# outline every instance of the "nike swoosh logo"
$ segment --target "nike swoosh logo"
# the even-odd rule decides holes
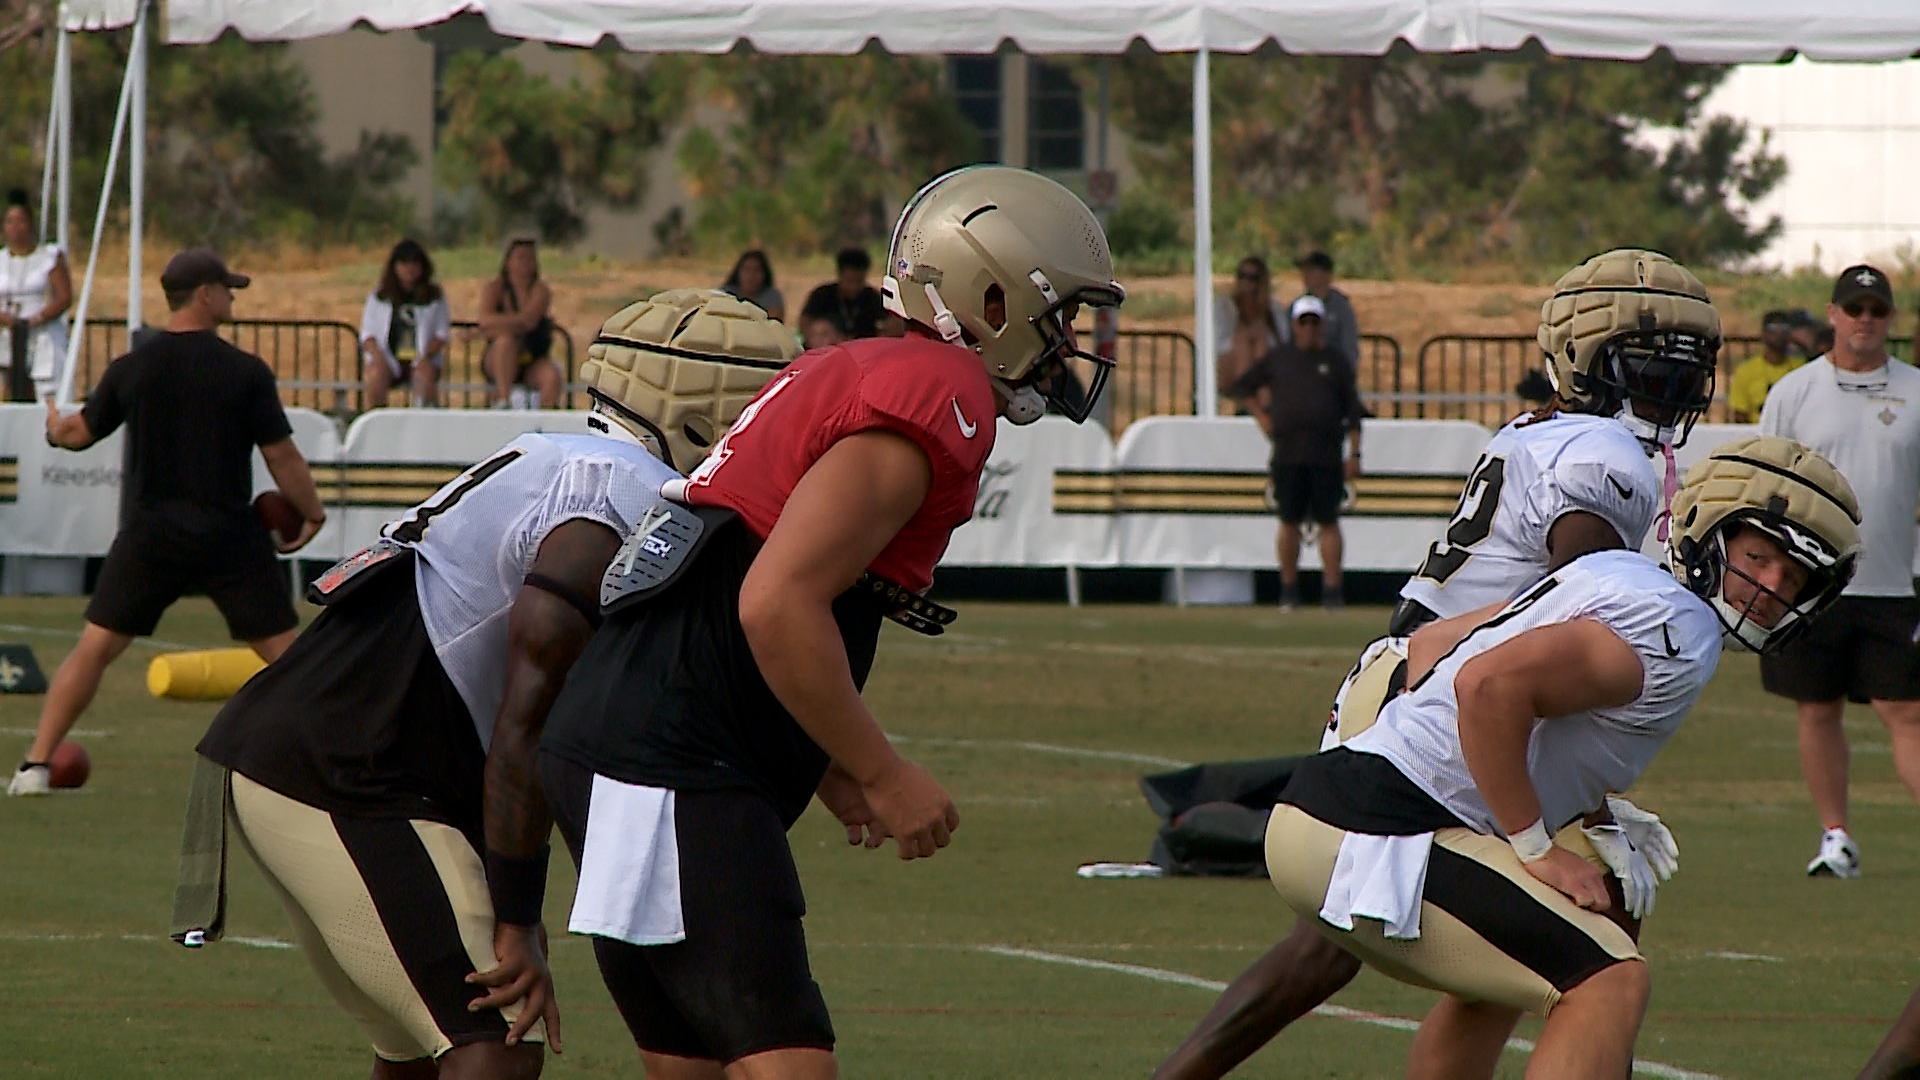
[[[977,424],[969,422],[962,412],[956,398],[951,399],[953,411],[963,436],[970,440],[975,437],[977,430]]]
[[[1623,499],[1632,499],[1632,491],[1609,473],[1606,478],[1609,483],[1619,494]]]
[[[1663,637],[1669,658],[1675,658],[1681,654],[1672,641],[1669,627],[1663,624],[1662,629]]]

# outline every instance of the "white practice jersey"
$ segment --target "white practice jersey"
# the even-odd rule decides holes
[[[1346,748],[1385,756],[1414,783],[1479,833],[1502,835],[1470,773],[1460,743],[1455,678],[1466,662],[1532,629],[1586,618],[1603,624],[1632,648],[1643,665],[1642,693],[1628,705],[1536,721],[1529,749],[1528,770],[1550,832],[1601,806],[1608,792],[1627,792],[1679,725],[1712,675],[1720,656],[1722,629],[1712,609],[1651,560],[1637,552],[1612,550],[1584,555],[1538,583],[1465,638],[1423,680],[1383,708],[1375,725],[1345,743]]]
[[[382,535],[416,550],[416,584],[425,628],[446,673],[470,710],[483,746],[487,746],[504,693],[510,610],[547,534],[568,520],[587,519],[608,526],[624,540],[644,513],[658,502],[661,484],[679,475],[637,445],[595,435],[529,434],[517,438],[440,489],[435,495],[382,529]]]
[[[1639,549],[1660,508],[1660,482],[1642,445],[1622,424],[1610,418],[1564,413],[1543,421],[1516,420],[1499,430],[1475,464],[1445,534],[1402,589],[1401,597],[1421,604],[1444,619],[1509,599],[1547,573],[1550,563],[1546,540],[1554,523],[1571,511],[1595,513],[1614,527],[1628,548]]]

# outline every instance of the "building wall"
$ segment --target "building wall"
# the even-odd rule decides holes
[[[413,33],[384,34],[357,28],[340,35],[294,42],[289,46],[291,57],[305,69],[318,102],[320,138],[329,156],[349,153],[358,147],[363,132],[393,132],[408,136],[417,154],[416,164],[401,182],[401,189],[413,202],[418,222],[431,222],[433,194],[434,96],[434,48]]]

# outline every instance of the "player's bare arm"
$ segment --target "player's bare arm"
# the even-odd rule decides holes
[[[1598,621],[1579,619],[1531,630],[1467,662],[1455,677],[1461,749],[1470,771],[1497,822],[1519,851],[1524,843],[1550,833],[1559,823],[1542,823],[1539,800],[1527,771],[1529,742],[1536,720],[1625,705],[1640,695],[1644,674],[1639,658],[1623,640]],[[1531,874],[1564,893],[1581,906],[1604,912],[1610,904],[1602,871],[1577,855],[1549,843],[1543,854],[1521,860]]]
[[[297,551],[311,541],[325,523],[326,515],[306,460],[290,437],[261,447],[261,454],[280,493],[289,499],[303,516],[303,525],[300,533],[292,542],[278,545],[282,554]]]
[[[537,748],[546,717],[572,665],[596,629],[586,612],[596,610],[599,582],[621,541],[615,531],[597,522],[577,518],[549,532],[509,614],[509,641],[504,699],[496,720],[485,767],[483,807],[489,886],[495,897],[497,967],[469,976],[469,981],[493,991],[470,1004],[472,1009],[502,1008],[524,999],[526,1004],[505,1040],[512,1046],[543,1017],[555,1054],[561,1051],[557,1009],[539,914],[552,819],[536,773]]]
[[[1550,572],[1561,568],[1579,557],[1596,551],[1622,548],[1626,546],[1615,527],[1597,514],[1586,511],[1569,511],[1554,521],[1547,534],[1547,550],[1550,561]]]
[[[859,696],[832,609],[833,601],[853,584],[918,509],[932,486],[932,467],[923,449],[903,436],[874,429],[837,441],[799,481],[740,588],[739,613],[742,630],[768,687],[812,739],[853,779],[905,859],[930,856],[946,844],[959,819],[949,797],[924,769],[898,756]]]

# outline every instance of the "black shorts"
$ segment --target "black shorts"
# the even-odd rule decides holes
[[[1761,657],[1762,685],[1767,691],[1800,702],[1826,702],[1845,698],[1860,703],[1873,700],[1920,701],[1920,645],[1915,642],[1916,629],[1920,627],[1920,598],[1843,596],[1810,626],[1804,636],[1776,655]]]
[[[674,816],[685,939],[675,944],[641,946],[597,936],[592,941],[601,975],[639,1048],[650,1053],[730,1063],[752,1054],[792,1048],[833,1049],[835,1037],[824,998],[811,974],[802,922],[806,906],[782,821],[770,802],[748,790],[675,791]],[[586,838],[594,774],[590,769],[543,750],[540,770],[547,801],[577,867]]]
[[[85,614],[87,621],[114,632],[135,637],[152,635],[166,609],[192,590],[205,593],[222,613],[232,639],[250,642],[270,638],[295,628],[299,621],[290,597],[290,582],[262,528],[238,531],[229,539],[215,543],[190,544],[164,535],[158,527],[133,525],[120,531],[111,546]]]
[[[1338,521],[1340,507],[1345,495],[1345,477],[1343,465],[1337,462],[1329,464],[1297,464],[1275,463],[1270,466],[1278,517],[1286,524],[1299,524],[1309,519],[1325,526]]]

